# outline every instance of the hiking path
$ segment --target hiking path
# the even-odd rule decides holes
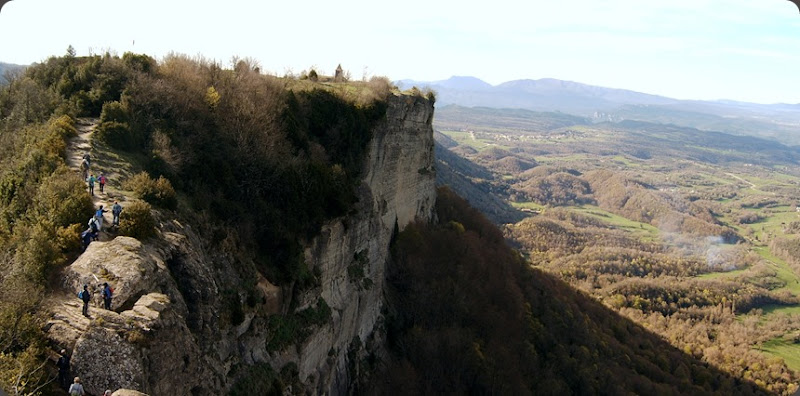
[[[117,233],[111,229],[112,216],[111,209],[116,200],[125,208],[126,193],[122,188],[121,180],[130,176],[131,172],[129,163],[111,150],[104,144],[92,139],[95,130],[99,122],[98,118],[78,118],[76,125],[78,135],[70,140],[67,149],[67,165],[76,173],[81,174],[81,165],[84,155],[88,153],[92,159],[88,174],[98,177],[102,174],[108,179],[103,192],[100,191],[99,183],[95,183],[94,194],[91,198],[95,211],[103,204],[103,209],[109,211],[103,214],[103,227],[99,236],[99,241],[107,241],[113,239]],[[84,225],[88,224],[88,217]],[[88,194],[88,183],[86,189]]]

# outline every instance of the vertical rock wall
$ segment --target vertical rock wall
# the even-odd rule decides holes
[[[321,292],[312,291],[305,296],[306,305],[315,302],[320,295],[332,309],[332,323],[316,332],[298,351],[298,365],[301,380],[316,382],[319,392],[344,393],[349,385],[347,354],[357,336],[357,345],[365,343],[375,329],[381,315],[385,271],[389,256],[389,246],[396,224],[400,231],[413,220],[430,220],[435,199],[434,146],[432,126],[433,104],[418,97],[400,96],[390,102],[386,119],[373,133],[356,213],[325,226],[320,236],[314,239],[306,251],[306,259],[312,268],[319,268],[322,275]]]

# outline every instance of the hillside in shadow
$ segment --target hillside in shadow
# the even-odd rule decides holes
[[[548,274],[530,268],[520,255],[505,244],[502,233],[476,210],[448,189],[440,189],[437,205],[438,225],[418,224],[409,227],[397,236],[393,252],[394,262],[389,274],[387,329],[390,357],[383,361],[366,359],[363,363],[376,365],[378,373],[362,386],[368,394],[534,394],[538,395],[601,394],[768,394],[765,390],[749,382],[734,378],[678,350],[657,336]]]

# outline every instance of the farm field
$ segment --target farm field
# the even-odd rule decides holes
[[[461,107],[456,118],[446,110],[438,111],[434,127],[457,144],[448,150],[495,176],[488,178],[472,178],[472,182],[492,186],[489,193],[507,202],[510,208],[521,213],[524,219],[514,224],[505,224],[506,235],[535,266],[554,274],[684,349],[729,372],[736,372],[735,356],[745,356],[764,371],[800,370],[800,344],[793,341],[800,331],[800,262],[793,262],[800,252],[800,218],[798,194],[800,187],[800,150],[771,141],[708,132],[668,125],[641,123],[591,123],[575,118],[573,126],[554,122],[558,115],[519,112],[512,117],[504,113],[498,122],[493,122],[490,110],[476,109],[474,117]]]

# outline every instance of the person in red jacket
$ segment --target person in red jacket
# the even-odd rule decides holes
[[[98,178],[98,181],[100,189],[100,192],[103,193],[104,191],[104,187],[106,183],[107,180],[103,173],[102,172]]]

